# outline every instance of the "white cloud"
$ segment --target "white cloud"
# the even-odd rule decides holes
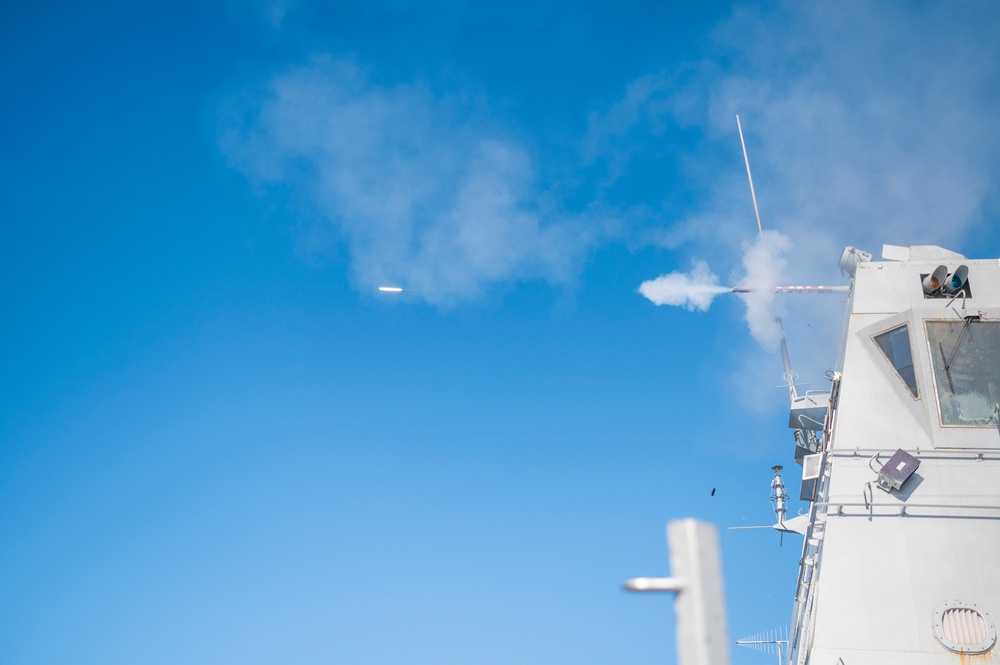
[[[771,250],[786,258],[789,283],[843,283],[835,262],[846,243],[877,252],[882,244],[939,244],[976,255],[971,231],[985,224],[996,201],[1000,135],[993,129],[1000,110],[998,12],[990,3],[946,6],[856,2],[786,3],[777,8],[737,10],[706,42],[705,58],[665,72],[651,72],[624,86],[621,99],[591,118],[589,135],[581,141],[582,165],[605,188],[626,175],[631,153],[666,155],[681,167],[690,204],[670,203],[673,223],[655,231],[634,221],[632,213],[595,208],[573,213],[540,181],[540,165],[525,143],[489,121],[484,104],[436,95],[419,85],[375,85],[352,63],[323,58],[276,75],[242,119],[233,122],[222,144],[233,163],[261,183],[290,185],[295,196],[329,224],[345,247],[355,282],[363,290],[388,281],[406,285],[431,303],[450,304],[481,296],[491,285],[517,279],[573,280],[593,249],[612,240],[669,247],[720,265],[738,266],[756,230],[734,119],[742,115],[764,226],[784,235]],[[795,357],[813,373],[829,365],[809,366],[809,357],[829,357],[840,327],[825,318],[839,307],[805,296],[788,296],[786,327],[794,337],[798,320],[814,321]],[[664,276],[652,298],[693,309],[706,309],[711,302],[713,283],[700,281],[697,262],[693,273]],[[748,297],[748,325],[766,345],[773,346],[770,295]],[[746,269],[753,280],[753,248]]]
[[[687,253],[718,265],[736,265],[756,227],[734,116],[741,114],[764,227],[780,231],[791,244],[773,249],[785,252],[787,280],[793,284],[846,283],[835,264],[844,245],[855,245],[879,255],[882,244],[938,244],[973,256],[997,251],[979,246],[975,240],[997,214],[1000,133],[994,130],[1000,111],[1000,41],[1000,9],[991,4],[824,2],[786,2],[776,8],[739,9],[711,35],[704,60],[670,72],[645,75],[625,88],[620,102],[592,120],[588,145],[632,145],[635,135],[647,135],[667,123],[703,139],[681,159],[694,201],[663,237]],[[842,308],[836,296],[779,296],[794,363],[804,377],[816,377],[833,364]],[[747,321],[756,337],[772,349],[775,338],[772,306],[748,296]],[[753,250],[743,259],[751,279],[757,274],[758,259]]]
[[[470,111],[470,103],[437,97],[418,85],[377,86],[369,82],[354,64],[325,58],[280,74],[270,82],[261,99],[249,104],[249,116],[229,118],[232,124],[223,137],[223,149],[233,164],[263,184],[288,184],[336,228],[348,248],[352,272],[359,288],[367,290],[386,282],[400,284],[431,303],[447,305],[479,296],[491,284],[505,280],[541,278],[556,283],[570,281],[579,271],[588,249],[612,232],[618,218],[613,214],[569,214],[537,182],[535,163],[525,147]]]
[[[998,194],[995,172],[1000,164],[1000,135],[994,130],[1000,107],[1000,75],[994,64],[1000,57],[1000,44],[993,37],[1000,28],[1000,11],[990,4],[818,3],[787,2],[776,10],[738,10],[731,20],[718,27],[708,48],[711,58],[670,74],[645,75],[626,87],[621,101],[593,120],[588,145],[622,144],[621,137],[668,123],[700,133],[704,139],[686,167],[697,201],[671,234],[692,244],[721,244],[733,260],[743,239],[755,231],[734,116],[742,115],[764,226],[782,231],[796,243],[797,255],[789,268],[800,280],[836,275],[835,260],[846,243],[879,251],[881,243],[963,245],[970,240],[969,230],[989,218],[983,206]]]

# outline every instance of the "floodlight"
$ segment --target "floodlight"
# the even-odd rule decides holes
[[[934,295],[940,290],[948,272],[947,266],[939,265],[933,272],[924,278],[922,284],[925,294],[930,295]]]
[[[964,287],[968,278],[968,267],[965,265],[961,265],[943,281],[943,288],[946,293],[956,293]]]

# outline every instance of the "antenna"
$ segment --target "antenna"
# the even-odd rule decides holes
[[[729,530],[772,529],[779,531],[779,547],[783,545],[783,533],[790,532],[804,534],[801,523],[805,516],[800,515],[786,522],[785,518],[789,496],[786,491],[780,473],[783,468],[780,464],[771,467],[774,474],[770,484],[771,492],[770,499],[777,522],[771,526],[761,525],[728,527]]]
[[[764,235],[763,233],[761,220],[759,212],[749,163],[747,150],[745,144],[742,128],[739,116],[736,116],[741,143],[747,171],[754,209],[759,232],[762,239]]]
[[[791,403],[797,398],[794,382],[797,375],[792,368],[788,352],[786,339],[780,317],[775,311],[775,320],[780,336],[780,349],[783,366],[783,375]],[[748,178],[760,238],[762,245],[766,245],[753,182],[748,156],[739,116],[736,117]]]
[[[783,530],[785,519],[786,509],[786,503],[788,499],[788,495],[785,489],[780,473],[783,467],[780,465],[775,465],[770,468],[774,471],[774,476],[770,484],[772,490],[771,499],[772,504],[777,520],[777,526],[781,535],[779,538],[779,548],[783,543]]]
[[[777,629],[768,631],[737,640],[736,644],[742,646],[764,653],[773,653],[777,655],[779,665],[784,662],[783,655],[783,645],[786,649],[788,644],[787,633],[786,629]]]

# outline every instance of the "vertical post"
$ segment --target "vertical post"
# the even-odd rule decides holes
[[[728,639],[717,531],[712,525],[692,519],[671,521],[667,526],[671,570],[674,576],[685,581],[676,601],[678,657],[680,665],[728,665]]]
[[[728,665],[728,638],[717,530],[712,525],[692,519],[670,521],[667,526],[670,566],[674,576],[669,578],[632,578],[623,583],[625,590],[643,592],[669,592],[678,594],[675,607],[678,656],[680,665]]]

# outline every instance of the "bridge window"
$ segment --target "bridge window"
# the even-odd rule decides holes
[[[945,426],[997,426],[1000,413],[1000,321],[982,321],[974,316],[964,320],[930,321],[926,323],[941,422]]]
[[[873,338],[880,350],[887,359],[914,398],[918,398],[918,391],[912,357],[909,334],[907,324],[900,326],[875,336]]]

